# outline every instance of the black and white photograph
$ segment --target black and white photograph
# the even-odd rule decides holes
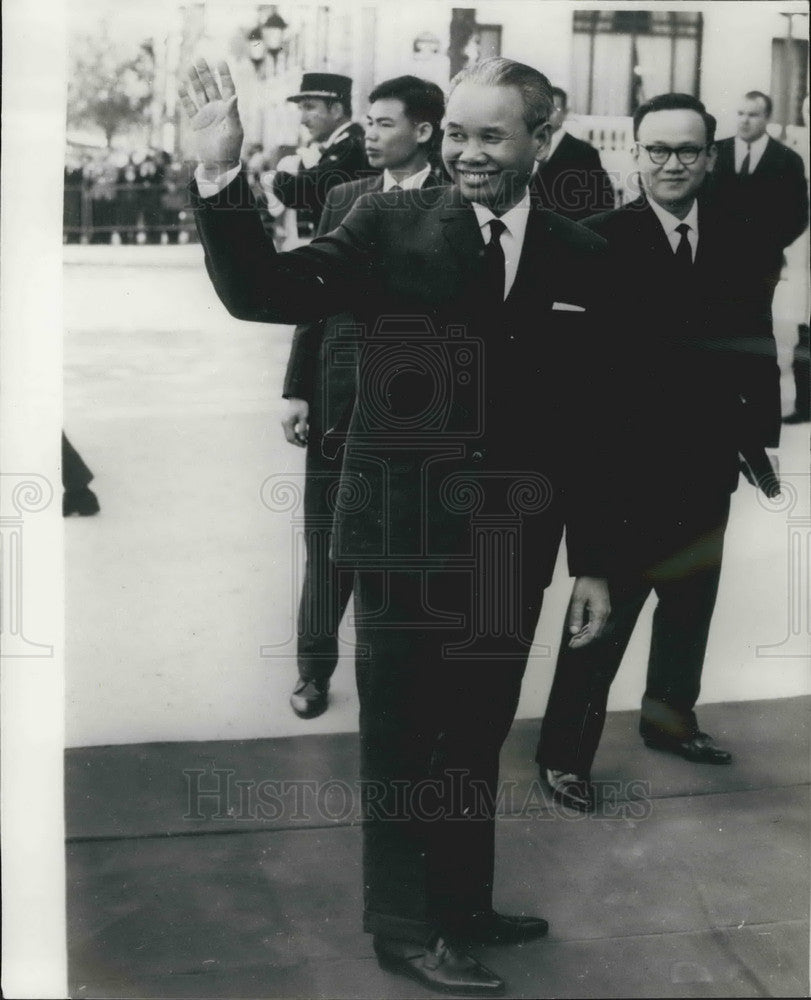
[[[70,0],[43,6],[4,4],[1,321],[0,594],[3,997],[330,1000],[433,997],[590,998],[809,997],[811,702],[811,371],[809,359],[809,12],[799,0],[486,0],[464,9],[450,0],[295,0]]]

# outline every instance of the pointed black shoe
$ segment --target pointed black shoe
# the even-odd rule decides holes
[[[549,925],[545,919],[538,917],[504,915],[493,910],[474,913],[454,928],[454,937],[466,943],[497,945],[520,944],[543,937],[548,933]]]
[[[293,710],[300,718],[309,719],[319,716],[327,709],[330,680],[308,680],[300,677],[290,698],[290,703]]]
[[[594,790],[591,782],[573,773],[541,767],[541,776],[546,782],[551,790],[553,799],[565,806],[584,813],[591,813],[594,809]]]
[[[410,978],[431,990],[462,996],[497,996],[504,992],[505,983],[497,974],[461,950],[452,947],[440,936],[430,947],[408,942],[375,937],[374,946],[379,966],[387,971]]]
[[[646,747],[676,754],[691,762],[719,765],[726,765],[732,763],[732,754],[713,745],[712,737],[705,733],[698,732],[689,738],[681,740],[658,733],[654,735],[650,732],[641,732],[643,740]]]
[[[93,516],[101,510],[96,494],[86,486],[78,489],[63,491],[63,516],[66,517],[75,514],[82,516]]]

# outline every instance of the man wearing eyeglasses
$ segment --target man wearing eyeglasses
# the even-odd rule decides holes
[[[641,106],[634,115],[635,160],[643,193],[637,200],[585,223],[609,242],[617,315],[605,327],[613,332],[621,393],[607,417],[616,423],[605,429],[606,439],[624,443],[616,470],[621,486],[617,518],[621,526],[618,570],[609,582],[612,616],[602,637],[587,647],[572,649],[565,634],[535,758],[556,799],[585,812],[595,807],[590,773],[605,719],[608,694],[640,612],[652,590],[657,599],[639,731],[646,745],[703,764],[729,764],[733,756],[700,730],[695,712],[711,618],[716,597],[731,493],[737,488],[740,451],[769,496],[780,490],[764,447],[779,444],[779,378],[768,312],[762,305],[763,266],[745,244],[737,218],[723,215],[702,190],[714,160],[715,120],[695,97],[666,93]]]

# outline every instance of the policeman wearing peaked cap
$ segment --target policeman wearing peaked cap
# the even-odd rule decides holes
[[[351,78],[338,74],[314,72],[303,74],[300,91],[287,99],[299,105],[301,121],[311,135],[312,145],[297,151],[297,156],[283,158],[272,181],[269,200],[272,211],[274,198],[284,207],[297,209],[300,223],[310,223],[314,230],[320,220],[327,192],[335,185],[353,180],[370,170],[364,151],[363,128],[351,120]]]

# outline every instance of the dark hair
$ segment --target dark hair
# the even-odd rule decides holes
[[[638,137],[639,127],[643,119],[650,113],[665,110],[689,110],[694,111],[700,115],[704,123],[706,136],[706,144],[710,145],[715,141],[716,118],[707,112],[704,104],[697,98],[691,95],[682,93],[666,93],[657,96],[639,106],[633,114],[633,134],[635,141]]]
[[[405,75],[382,82],[371,91],[368,98],[370,105],[378,100],[395,99],[403,103],[405,114],[413,124],[427,122],[433,126],[434,133],[438,132],[444,114],[445,104],[444,93],[438,85],[411,75]]]
[[[551,84],[545,75],[527,65],[501,57],[492,57],[477,62],[459,72],[451,81],[450,94],[461,82],[471,82],[491,86],[512,86],[520,91],[524,107],[524,120],[530,132],[539,126],[547,123],[554,110]]]
[[[566,91],[558,87],[551,87],[551,94],[554,100],[555,96],[560,100],[562,108],[568,108],[568,96]]]
[[[755,90],[745,93],[744,98],[748,100],[762,99],[765,106],[765,113],[767,118],[771,118],[773,107],[773,103],[770,96],[762,92]]]
[[[348,97],[332,98],[315,98],[324,101],[328,108],[332,105],[339,104],[343,109],[345,116],[350,119],[352,118],[352,110],[351,97],[347,96]]]

